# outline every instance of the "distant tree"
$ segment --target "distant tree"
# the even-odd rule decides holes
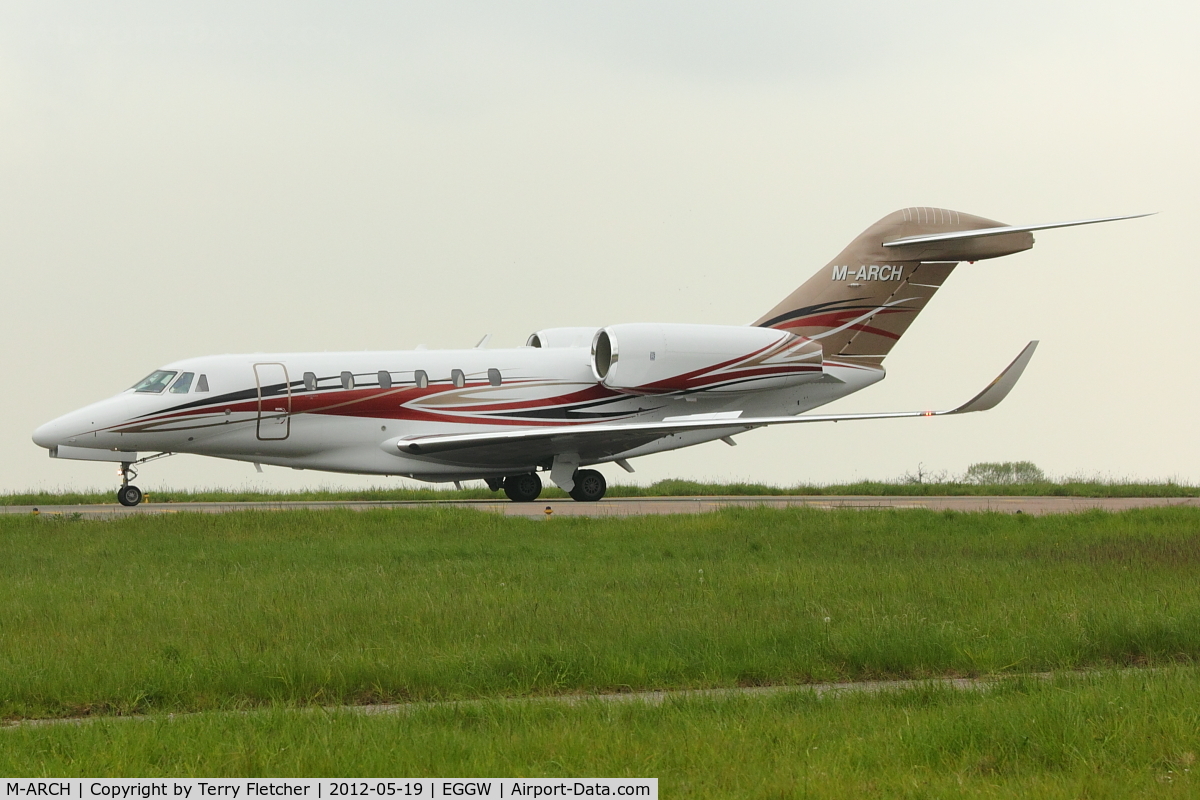
[[[1043,471],[1030,461],[1018,462],[982,462],[969,465],[962,482],[981,485],[1041,483],[1046,481],[1046,477]]]
[[[946,470],[942,470],[934,472],[926,471],[922,462],[918,464],[917,469],[915,473],[907,472],[901,480],[902,483],[911,484],[926,484],[931,483],[935,484],[947,482],[948,474]]]

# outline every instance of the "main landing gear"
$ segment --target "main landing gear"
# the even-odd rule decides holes
[[[494,491],[502,488],[506,496],[513,502],[534,502],[538,497],[542,489],[541,478],[535,473],[526,473],[505,477],[502,481],[494,479],[488,481],[488,486]],[[588,469],[580,469],[573,474],[574,487],[569,493],[574,500],[584,502],[594,502],[603,498],[607,489],[606,479],[599,471]]]
[[[537,499],[542,489],[541,478],[535,473],[527,473],[506,477],[503,481],[503,490],[507,497],[514,502],[531,502]]]
[[[117,499],[120,504],[127,507],[137,506],[143,500],[143,494],[141,490],[129,482],[137,476],[137,471],[132,463],[122,463],[121,464],[122,485],[117,493]]]
[[[575,501],[590,502],[598,501],[604,497],[607,487],[605,478],[599,471],[588,469],[576,470],[573,476],[574,486],[569,494]]]

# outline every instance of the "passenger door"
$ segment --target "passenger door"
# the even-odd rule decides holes
[[[254,365],[256,379],[258,403],[257,439],[267,441],[287,439],[290,433],[291,394],[290,383],[286,367],[283,363],[260,363]]]

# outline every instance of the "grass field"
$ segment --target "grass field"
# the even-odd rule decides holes
[[[9,776],[658,776],[663,797],[1191,797],[1198,792],[1192,772],[1200,746],[1200,509],[1174,508],[1052,516],[886,511],[732,509],[699,516],[521,519],[457,509],[172,514],[99,520],[52,516],[0,517],[0,711],[5,719],[92,715],[87,724],[21,725],[0,730],[0,773]],[[929,687],[888,694],[818,699],[804,690],[770,697],[676,698],[663,704],[548,701],[538,696],[667,688],[800,683],[819,680],[1007,673],[1132,666],[1155,667],[1035,681],[1016,677],[985,693]],[[368,701],[470,699],[467,705],[426,705],[385,717],[316,708]],[[148,721],[111,718],[130,712],[150,713]]]
[[[431,776],[658,777],[663,798],[1029,797],[1062,798],[1195,797],[1200,790],[1195,772],[1200,749],[1200,673],[1192,668],[1064,677],[1048,683],[1014,679],[984,693],[929,687],[876,696],[860,695],[820,699],[805,691],[770,696],[671,700],[660,706],[589,701],[574,705],[530,701],[424,708],[386,716],[273,708],[251,713],[210,712],[184,717],[0,729],[0,772],[7,776],[230,777],[284,776],[419,777]]]
[[[327,704],[804,682],[822,680],[1016,672],[1099,666],[1188,664],[1200,657],[1200,510],[1163,508],[1128,513],[1045,516],[922,512],[734,509],[699,516],[526,520],[455,509],[358,512],[243,512],[216,516],[183,513],[98,521],[26,516],[0,517],[0,715],[7,718],[214,709],[270,704]]]
[[[978,484],[952,481],[912,482],[863,481],[849,484],[805,485],[786,487],[746,483],[721,484],[676,480],[665,480],[646,486],[613,484],[609,487],[607,497],[714,496],[759,496],[782,495],[815,496],[1048,496],[1105,497],[1200,497],[1200,487],[1170,482],[1071,480],[1028,483]],[[292,492],[198,491],[162,489],[148,491],[148,501],[162,503],[209,502],[335,501],[340,500],[378,501],[504,499],[503,493],[490,491],[480,484],[460,490],[440,488],[341,490],[316,490]],[[110,492],[49,492],[0,494],[0,505],[48,505],[115,504],[115,485]],[[565,499],[568,495],[550,484],[545,486],[541,498],[546,499]]]

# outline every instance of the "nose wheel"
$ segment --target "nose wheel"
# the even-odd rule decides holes
[[[120,488],[117,493],[117,499],[120,504],[127,507],[133,507],[138,505],[143,499],[143,493],[139,488],[133,485],[125,485]]]
[[[122,485],[117,493],[117,500],[122,506],[129,507],[137,506],[143,500],[143,492],[137,487],[131,484],[130,480],[136,478],[137,472],[132,463],[121,463]]]

